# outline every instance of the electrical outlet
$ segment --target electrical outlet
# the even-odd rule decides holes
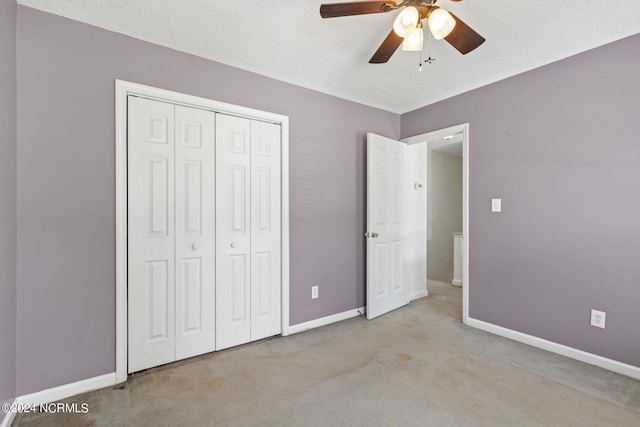
[[[596,310],[592,309],[591,312],[591,318],[590,325],[596,327],[604,329],[605,328],[606,312]]]
[[[317,286],[312,286],[311,291],[312,296],[311,294],[312,299],[317,299],[319,295],[318,290],[318,286],[316,285]]]

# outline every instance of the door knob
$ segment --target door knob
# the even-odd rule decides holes
[[[236,243],[233,242],[230,244],[231,248],[236,248]]]
[[[365,238],[369,238],[371,237],[371,233],[369,232],[367,232],[364,234]]]
[[[194,251],[199,249],[199,245],[197,244],[193,244],[191,247]]]

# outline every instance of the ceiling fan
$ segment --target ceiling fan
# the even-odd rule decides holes
[[[388,12],[395,10],[402,9],[394,21],[393,28],[369,61],[369,63],[386,63],[402,43],[404,50],[422,50],[422,20],[427,19],[429,28],[435,39],[444,39],[462,54],[467,54],[481,45],[485,39],[453,14],[435,5],[438,0],[406,0],[396,3],[392,0],[385,1],[369,1],[321,4],[320,9],[320,15],[325,18]],[[450,0],[456,2],[462,0]]]

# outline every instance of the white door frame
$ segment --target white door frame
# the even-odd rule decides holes
[[[283,336],[290,335],[289,318],[289,153],[289,117],[281,115],[234,105],[120,80],[115,80],[115,154],[116,166],[115,170],[116,200],[116,323],[116,383],[127,381],[127,338],[128,330],[127,307],[127,266],[128,262],[127,245],[127,132],[127,96],[134,95],[191,107],[200,108],[226,114],[236,115],[252,119],[275,123],[281,125],[281,155],[282,181],[281,185],[282,257],[282,306],[281,319]]]
[[[443,138],[447,136],[462,132],[463,152],[463,227],[462,251],[463,255],[462,277],[463,299],[462,317],[464,325],[468,323],[469,315],[469,243],[470,239],[469,228],[469,166],[470,162],[469,153],[469,124],[466,123],[402,139],[401,141],[410,144],[425,143],[430,140]],[[427,204],[430,203],[427,196]]]

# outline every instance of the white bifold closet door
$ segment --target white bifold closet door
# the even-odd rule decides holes
[[[129,97],[128,104],[128,371],[132,372],[212,351],[215,347],[215,163],[214,157],[215,135],[215,113],[136,97]]]
[[[279,334],[281,330],[281,167],[280,147],[281,135],[279,125],[216,113],[216,190],[218,197],[216,212],[216,329],[216,349],[222,349]]]

